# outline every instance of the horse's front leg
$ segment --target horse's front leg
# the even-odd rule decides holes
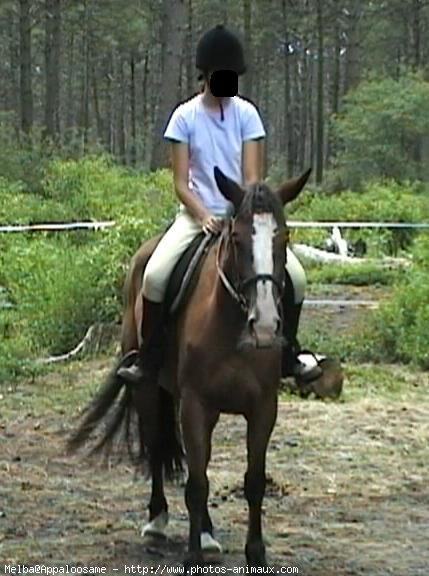
[[[188,555],[185,560],[185,568],[187,571],[190,567],[204,564],[201,537],[203,530],[207,529],[207,504],[209,483],[206,473],[211,451],[211,437],[213,429],[218,419],[219,414],[214,412],[208,412],[192,391],[186,389],[181,402],[181,424],[188,468],[188,478],[185,490],[185,500],[189,515],[189,540]]]
[[[262,536],[261,515],[262,502],[265,492],[266,480],[265,471],[267,446],[276,420],[277,412],[277,396],[273,396],[255,408],[253,413],[248,415],[247,440],[248,467],[245,476],[244,489],[249,508],[248,532],[245,551],[248,564],[252,566],[266,566],[265,549]]]

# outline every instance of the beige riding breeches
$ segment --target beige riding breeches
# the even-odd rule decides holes
[[[162,302],[167,286],[170,277],[177,262],[195,237],[202,231],[201,225],[192,218],[186,210],[181,210],[177,215],[174,222],[161,239],[146,267],[143,279],[143,293],[146,298],[154,302]],[[296,305],[301,303],[304,298],[306,283],[306,278],[304,270],[301,264],[290,248],[287,247],[287,263],[286,267],[294,288],[294,297]]]

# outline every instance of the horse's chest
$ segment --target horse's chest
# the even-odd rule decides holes
[[[246,414],[249,410],[254,410],[264,397],[277,393],[278,378],[272,364],[255,360],[244,355],[227,356],[219,358],[216,363],[211,365],[194,385],[200,396],[212,406],[221,412]]]

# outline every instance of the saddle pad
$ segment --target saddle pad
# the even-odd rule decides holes
[[[202,258],[207,252],[209,247],[217,237],[205,234],[202,231],[192,242],[186,250],[174,268],[168,283],[164,301],[166,312],[171,315],[175,313],[183,302],[187,293],[196,269]]]

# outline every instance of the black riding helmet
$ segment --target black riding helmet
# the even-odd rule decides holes
[[[202,73],[206,73],[217,70],[231,70],[240,75],[245,74],[246,68],[242,44],[237,36],[222,25],[217,25],[202,36],[198,43],[196,53],[196,66]]]

